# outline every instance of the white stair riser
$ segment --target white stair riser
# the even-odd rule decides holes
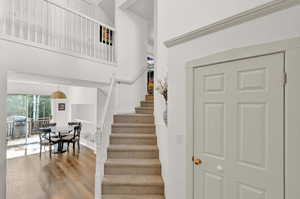
[[[128,185],[102,185],[102,193],[105,194],[163,194],[164,192],[164,186],[160,185],[154,185],[140,186],[136,185],[132,186]]]
[[[161,175],[161,168],[159,167],[139,167],[121,166],[112,166],[109,165],[105,166],[105,174],[108,175]]]

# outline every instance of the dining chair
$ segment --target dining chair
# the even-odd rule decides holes
[[[55,127],[56,125],[56,123],[49,123],[48,122],[47,127]]]
[[[59,143],[60,141],[60,139],[56,137],[52,137],[51,134],[51,128],[43,128],[39,129],[40,146],[40,157],[41,159],[42,148],[44,145],[44,150],[46,146],[49,146],[49,150],[50,158],[52,158],[52,146]]]
[[[72,144],[73,144],[73,154],[75,154],[75,146],[77,142],[78,152],[80,152],[80,139],[81,127],[81,123],[77,123],[80,124],[75,126],[74,127],[73,133],[69,135],[62,138],[62,141],[65,143],[67,143],[67,151],[69,151],[69,145]],[[71,124],[70,122],[69,125]],[[71,126],[73,126],[72,124]]]

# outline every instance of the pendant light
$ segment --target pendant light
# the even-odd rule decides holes
[[[56,91],[51,94],[51,98],[54,99],[66,99],[67,98],[64,92],[60,91],[58,88],[57,91]]]

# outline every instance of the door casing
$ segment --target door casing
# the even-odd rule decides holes
[[[279,41],[271,43],[253,46],[230,50],[205,57],[188,62],[186,68],[186,130],[186,199],[193,199],[193,181],[194,176],[193,171],[193,164],[192,160],[194,147],[193,145],[194,133],[194,111],[194,69],[198,67],[208,66],[220,63],[227,62],[254,57],[272,54],[282,52],[285,57],[284,63],[287,76],[287,83],[285,87],[285,114],[284,118],[285,128],[285,138],[284,142],[285,146],[285,199],[297,199],[300,194],[300,191],[297,187],[297,183],[300,178],[300,172],[296,169],[300,167],[300,155],[296,152],[300,152],[300,134],[297,129],[300,123],[300,115],[298,120],[297,117],[297,113],[300,113],[300,105],[299,107],[300,95],[300,83],[300,37],[287,40]]]

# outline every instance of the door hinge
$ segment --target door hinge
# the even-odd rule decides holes
[[[287,74],[288,73],[284,72],[283,79],[283,86],[286,86],[287,82]]]

